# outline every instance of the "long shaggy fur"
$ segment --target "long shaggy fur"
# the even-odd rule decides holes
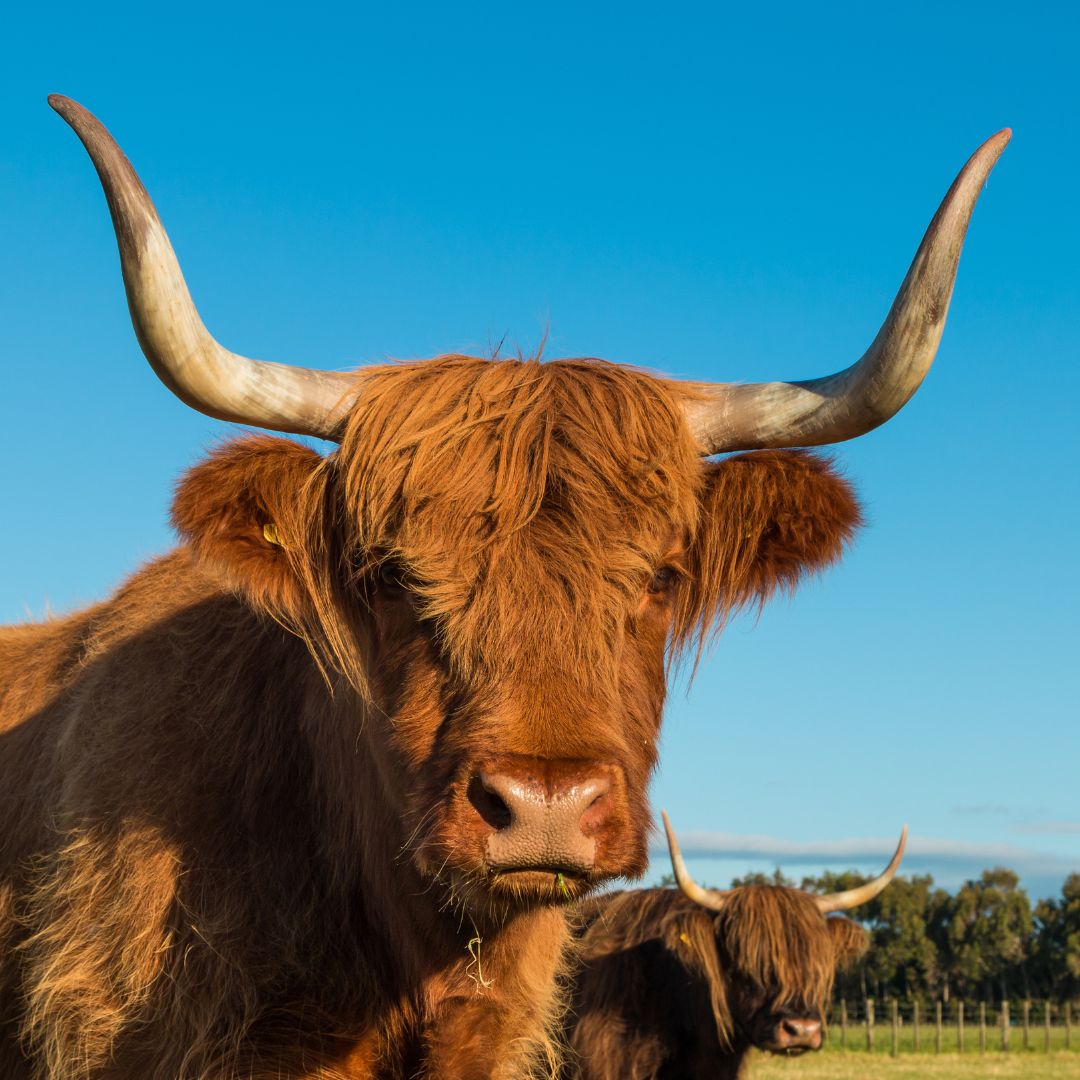
[[[683,386],[599,361],[521,362],[452,357],[368,371],[338,450],[326,458],[287,440],[251,435],[225,444],[183,478],[172,510],[182,548],[141,570],[103,605],[43,624],[0,630],[0,1076],[14,1080],[213,1080],[424,1076],[509,1079],[553,1072],[565,928],[560,895],[492,894],[468,830],[467,782],[473,763],[489,753],[615,762],[623,780],[622,833],[599,846],[597,875],[641,872],[649,819],[644,789],[655,760],[666,657],[707,634],[734,607],[755,602],[837,557],[859,519],[851,492],[820,457],[790,451],[701,465],[682,419]],[[664,567],[674,584],[649,585]]]
[[[836,972],[865,951],[868,936],[859,925],[843,917],[823,918],[810,894],[778,886],[747,886],[731,891],[721,913],[711,913],[672,888],[610,894],[579,905],[580,924],[573,1004],[567,1018],[567,1040],[572,1049],[565,1075],[579,1080],[657,1080],[663,1077],[736,1079],[747,1051],[783,1017],[825,1018]]]

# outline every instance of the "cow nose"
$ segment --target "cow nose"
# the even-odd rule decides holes
[[[775,1034],[775,1045],[782,1051],[818,1050],[822,1044],[822,1025],[819,1020],[796,1018],[785,1018],[777,1026]]]
[[[516,762],[503,762],[476,771],[472,797],[473,805],[491,829],[486,842],[487,863],[495,870],[544,870],[586,873],[592,868],[596,859],[596,835],[607,822],[612,810],[612,767],[597,763],[524,760]]]

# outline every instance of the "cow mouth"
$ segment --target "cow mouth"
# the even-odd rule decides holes
[[[525,912],[542,908],[554,908],[568,905],[581,898],[596,886],[597,880],[581,872],[544,866],[538,867],[475,869],[471,871],[453,870],[436,877],[447,889],[447,902],[455,908],[470,912],[473,918],[493,918],[501,920],[516,912]]]
[[[595,884],[581,868],[555,865],[538,865],[521,867],[490,867],[485,883],[491,892],[497,895],[544,902],[568,903],[579,898]]]
[[[760,1050],[773,1055],[791,1057],[800,1056],[807,1053],[811,1053],[821,1048],[803,1044],[786,1044],[767,1037],[753,1040],[756,1047]]]

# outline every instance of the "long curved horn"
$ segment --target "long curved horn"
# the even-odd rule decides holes
[[[866,903],[881,893],[893,878],[901,862],[906,844],[908,829],[906,823],[902,830],[899,842],[892,858],[885,870],[876,878],[857,888],[826,895],[814,897],[821,912],[826,914],[831,912],[844,911]]]
[[[687,407],[687,420],[705,455],[740,450],[828,444],[860,436],[890,419],[915,393],[932,364],[943,330],[964,237],[978,194],[1012,135],[1007,127],[990,138],[972,155],[952,185],[931,222],[882,327],[865,355],[851,367],[830,376],[806,381],[751,384],[698,384],[704,399]]]
[[[161,221],[136,172],[103,125],[85,108],[62,95],[49,95],[49,104],[75,131],[92,159],[102,183],[114,225],[131,316],[138,340],[154,371],[171,391],[193,408],[216,418],[280,431],[334,438],[357,392],[359,377],[250,359],[228,351],[214,340],[200,319]]]
[[[711,910],[718,911],[723,907],[729,890],[707,889],[694,881],[687,868],[666,810],[661,811],[674,875],[681,891],[690,899]]]

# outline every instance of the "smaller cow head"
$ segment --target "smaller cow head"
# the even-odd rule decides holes
[[[755,885],[723,890],[702,888],[689,874],[666,813],[664,819],[675,877],[684,895],[695,903],[694,908],[681,905],[670,910],[663,935],[669,947],[706,982],[721,1047],[746,1042],[768,1052],[793,1055],[820,1048],[836,971],[844,968],[864,953],[868,943],[864,928],[839,913],[867,902],[884,889],[898,869],[906,843],[906,825],[890,864],[881,875],[859,888],[823,896],[784,886]]]

